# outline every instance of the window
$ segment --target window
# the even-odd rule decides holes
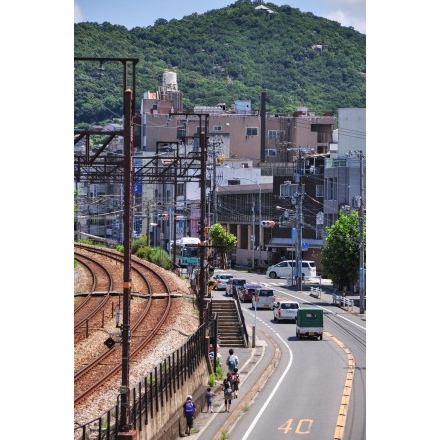
[[[332,200],[336,199],[337,179],[335,178],[328,178],[330,179],[326,179],[326,192],[325,190],[326,196],[326,200]]]
[[[220,125],[216,125],[213,127],[213,131],[222,131],[222,126]]]
[[[266,149],[265,152],[265,156],[268,157],[276,157],[277,152],[276,151],[275,149]]]
[[[316,185],[316,197],[323,197],[324,195],[324,185]]]
[[[280,187],[280,196],[283,197],[293,197],[299,190],[299,186],[298,184],[294,184],[288,183],[290,184],[281,184]]]
[[[268,139],[279,139],[284,137],[284,134],[285,132],[281,130],[268,130]]]
[[[258,128],[256,127],[247,127],[246,130],[246,136],[257,136],[258,134]]]
[[[184,196],[185,194],[184,192],[185,188],[185,184],[183,183],[177,183],[177,196]]]
[[[182,138],[186,136],[186,126],[182,125],[177,127],[177,138]]]

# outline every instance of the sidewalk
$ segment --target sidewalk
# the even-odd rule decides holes
[[[213,407],[214,413],[208,413],[206,404],[201,408],[197,409],[196,416],[190,438],[195,439],[216,440],[221,438],[222,434],[228,432],[242,414],[247,411],[251,401],[270,376],[278,364],[280,357],[280,351],[278,346],[273,339],[266,335],[262,335],[262,339],[256,338],[256,348],[250,348],[234,347],[234,354],[238,355],[239,361],[240,387],[237,398],[232,400],[230,413],[225,412],[224,400],[224,396],[221,383],[217,383],[212,389],[216,394],[213,400]],[[226,359],[229,354],[229,347],[220,347],[219,353],[221,354],[221,365],[227,372]],[[249,335],[252,333],[252,329],[248,328]]]

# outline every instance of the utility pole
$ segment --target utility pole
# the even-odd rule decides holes
[[[364,199],[363,194],[364,190],[363,179],[363,171],[364,155],[362,150],[357,150],[353,151],[347,151],[346,154],[347,157],[355,157],[359,159],[360,167],[359,175],[360,177],[359,187],[360,193],[360,198],[358,218],[359,232],[359,303],[359,309],[360,314],[364,314],[365,310],[365,289],[364,256],[365,252],[364,245]]]
[[[255,264],[255,203],[256,202],[252,201],[252,241],[251,239],[252,245],[252,262],[251,267],[252,265],[252,270],[254,270]],[[260,224],[260,228],[261,230],[261,226]]]
[[[364,215],[363,190],[363,155],[362,151],[359,152],[360,166],[360,195],[359,218],[359,233],[360,241],[359,250],[360,254],[359,263],[359,280],[360,302],[360,314],[363,314],[365,310],[365,298],[364,275]]]
[[[296,255],[297,281],[298,290],[301,291],[302,289],[302,225],[303,227],[302,220],[302,202],[303,198],[302,183],[302,164],[301,149],[298,149],[298,169],[299,173],[298,184],[298,192],[296,193],[297,205],[297,251]]]
[[[298,241],[297,239],[298,253],[296,258],[297,270],[298,290],[301,291],[302,289],[302,225],[302,201],[303,197],[301,183],[301,176],[300,178],[298,199]]]

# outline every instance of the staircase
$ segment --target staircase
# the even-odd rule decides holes
[[[222,300],[216,300],[212,299],[212,313],[217,314],[218,320],[218,338],[220,346],[237,347],[246,347],[245,339],[242,330],[238,313],[234,299]]]

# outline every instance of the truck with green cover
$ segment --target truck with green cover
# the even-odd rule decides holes
[[[323,309],[316,307],[301,307],[297,310],[296,325],[296,335],[299,340],[303,338],[313,337],[322,340],[324,330],[323,319]]]

